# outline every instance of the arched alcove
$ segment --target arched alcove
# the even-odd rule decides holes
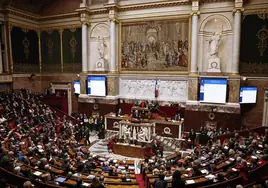
[[[220,32],[222,36],[219,45],[219,51],[218,55],[220,59],[220,66],[221,72],[231,72],[232,56],[232,39],[233,35],[232,30],[232,24],[230,20],[224,15],[216,14],[212,15],[210,15],[203,19],[203,20],[200,25],[199,30],[198,47],[199,45],[198,63],[199,71],[202,72],[206,72],[208,67],[208,61],[210,57],[210,52],[209,41],[211,37],[212,37],[214,33],[220,34]]]
[[[90,70],[95,70],[99,67],[97,67],[97,63],[99,60],[99,49],[100,45],[104,46],[103,52],[105,57],[104,62],[104,69],[108,69],[109,56],[110,48],[110,28],[108,24],[104,23],[99,23],[95,25],[92,25],[92,28],[89,35],[90,36],[89,43],[90,47],[89,48],[90,52],[89,61],[89,66]]]

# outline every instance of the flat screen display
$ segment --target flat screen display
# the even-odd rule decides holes
[[[87,91],[88,95],[95,96],[106,96],[106,77],[104,76],[99,76],[93,75],[95,76],[88,76]]]
[[[200,102],[213,103],[226,103],[227,87],[227,79],[225,78],[201,78],[200,83],[200,97],[199,95]]]
[[[74,80],[74,93],[76,94],[80,94],[80,81]]]
[[[253,87],[249,86],[245,86],[247,87],[241,87],[240,89],[240,93],[239,102],[242,104],[252,103],[256,103],[257,95],[257,87],[251,86]]]

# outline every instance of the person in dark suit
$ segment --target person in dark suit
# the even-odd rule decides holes
[[[185,188],[185,182],[182,178],[181,180],[181,172],[178,170],[176,170],[173,174],[172,179],[171,188]]]
[[[189,137],[191,141],[191,148],[194,148],[196,136],[196,133],[195,132],[192,128],[189,134]]]

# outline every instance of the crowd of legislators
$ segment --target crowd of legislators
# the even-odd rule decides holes
[[[208,137],[207,144],[197,146],[189,156],[184,157],[178,156],[170,160],[167,160],[160,157],[153,157],[152,159],[145,161],[143,171],[143,178],[148,174],[159,175],[159,179],[154,182],[154,188],[166,188],[168,179],[172,178],[172,188],[181,188],[185,187],[185,181],[180,177],[195,177],[207,174],[213,174],[213,182],[220,182],[234,178],[239,176],[243,176],[243,182],[246,183],[250,172],[259,167],[266,164],[268,160],[268,130],[267,128],[262,136],[253,132],[249,132],[249,135],[245,137],[241,136],[237,133],[235,133],[234,137],[228,138],[223,141],[217,137]],[[232,168],[229,166],[224,167],[222,172],[218,172],[216,166],[220,162],[225,161],[231,158],[233,163]],[[189,134],[189,138],[195,139],[195,133],[192,129]],[[268,187],[268,180],[267,183],[258,187]],[[242,187],[240,184],[238,187]]]
[[[33,172],[29,169],[21,169],[22,164],[30,165],[36,168],[47,172],[47,178],[42,180],[35,177],[34,181],[44,181],[48,183],[57,185],[60,184],[56,181],[57,175],[50,171],[52,165],[55,165],[56,161],[60,160],[63,161],[61,168],[67,177],[71,177],[75,171],[72,170],[75,165],[77,168],[76,172],[82,172],[86,173],[99,166],[106,167],[107,163],[100,162],[96,156],[91,155],[87,147],[79,144],[75,138],[75,134],[81,129],[81,124],[74,124],[66,116],[60,117],[48,106],[39,102],[43,95],[30,93],[27,89],[19,92],[4,92],[0,93],[0,110],[1,114],[0,123],[0,167],[1,167],[20,176],[28,178],[34,178]],[[74,157],[69,154],[69,150],[74,151]],[[81,162],[82,158],[87,160],[87,162]],[[5,184],[5,180],[1,179],[1,183]],[[28,181],[25,186],[30,185]],[[82,187],[78,182],[78,187]]]
[[[66,116],[60,117],[48,106],[40,102],[42,94],[34,94],[25,90],[18,92],[6,92],[0,93],[0,154],[0,167],[5,169],[18,175],[32,179],[32,182],[25,182],[25,187],[31,187],[34,182],[38,181],[58,185],[57,174],[51,171],[51,167],[55,165],[58,160],[63,161],[61,167],[67,179],[72,177],[73,173],[89,173],[98,167],[112,176],[116,175],[121,170],[113,159],[100,158],[91,154],[87,146],[79,143],[75,137],[76,133],[80,131],[82,126],[90,130],[99,129],[101,124],[101,118],[95,121],[85,115],[80,114],[75,117],[83,123],[75,124]],[[251,133],[247,136],[243,137],[238,134],[222,142],[218,137],[209,138],[207,144],[196,147],[193,153],[185,157],[179,156],[170,160],[165,159],[159,155],[143,162],[143,177],[150,173],[155,175],[159,175],[159,179],[154,183],[155,188],[165,188],[168,175],[172,175],[172,188],[184,187],[185,183],[181,176],[195,177],[203,174],[202,169],[214,175],[213,182],[220,182],[241,175],[247,182],[249,172],[267,163],[268,153],[268,129],[261,135],[255,133]],[[232,157],[235,164],[234,169],[227,168],[222,172],[216,172],[216,163]],[[31,168],[22,169],[22,164],[28,165],[46,172],[45,179],[34,176]],[[103,187],[102,183],[103,177],[93,179],[92,187]],[[125,176],[121,179],[126,182],[129,170],[128,165],[125,165]],[[77,187],[83,187],[79,178],[77,182]],[[5,181],[0,175],[1,183],[5,185]],[[69,152],[71,150],[73,154]]]

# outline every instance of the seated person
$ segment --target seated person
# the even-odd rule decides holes
[[[159,174],[159,179],[155,180],[155,182],[153,184],[154,188],[167,188],[167,182],[166,182],[164,174]]]

